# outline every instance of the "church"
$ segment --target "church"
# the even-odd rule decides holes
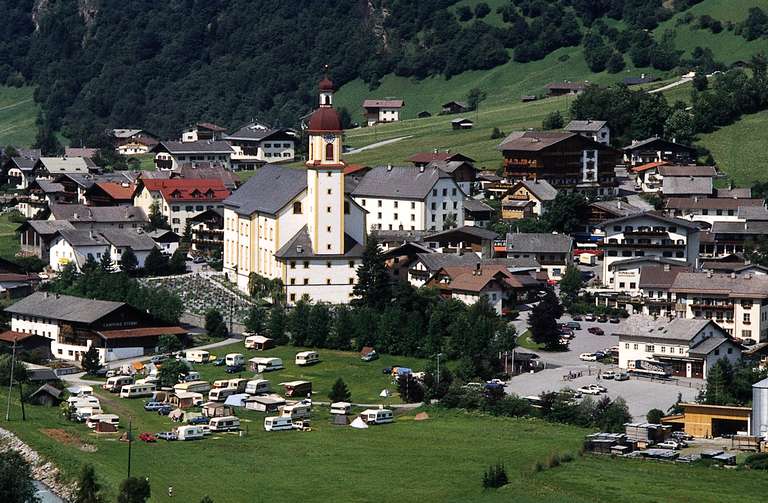
[[[342,146],[342,131],[340,117],[332,105],[334,84],[326,77],[319,82],[319,107],[310,116],[307,129],[309,140],[306,170],[270,164],[263,167],[224,202],[224,271],[240,290],[247,292],[250,273],[255,273],[268,278],[280,278],[285,286],[285,298],[291,305],[306,294],[314,300],[337,304],[349,302],[366,240],[366,210],[345,193],[344,164],[341,158]]]

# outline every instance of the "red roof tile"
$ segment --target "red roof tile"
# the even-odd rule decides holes
[[[0,334],[0,341],[11,343],[15,342],[21,342],[33,336],[33,334],[24,333],[13,331],[6,331]]]
[[[135,186],[131,184],[123,184],[115,182],[98,182],[97,186],[105,192],[111,197],[116,200],[130,200],[133,196],[135,190]]]
[[[658,162],[653,162],[637,166],[631,168],[631,171],[636,172],[641,172],[669,164],[668,161],[660,161]]]
[[[163,197],[167,201],[222,201],[230,196],[230,190],[225,187],[222,179],[142,179],[142,182],[147,189],[151,191],[160,191]]]

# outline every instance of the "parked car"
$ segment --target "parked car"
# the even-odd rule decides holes
[[[176,433],[172,432],[158,432],[156,435],[158,439],[160,439],[168,441],[174,441],[178,439]]]
[[[587,385],[589,386],[585,386],[578,388],[577,392],[578,391],[584,394],[591,395],[598,395],[602,392],[597,388],[593,387],[593,385]]]
[[[202,416],[197,416],[192,418],[187,421],[187,424],[194,425],[208,424],[209,422],[209,418]]]
[[[157,411],[158,415],[167,416],[168,416],[173,409],[173,407],[169,405],[163,405],[163,406],[157,409]]]
[[[751,338],[745,338],[741,340],[741,344],[745,346],[751,346],[756,344],[756,340]]]
[[[617,374],[616,373],[615,371],[609,370],[608,371],[602,372],[601,375],[601,379],[606,379],[610,380],[615,378]]]
[[[588,386],[594,389],[596,389],[602,393],[608,392],[606,387],[596,384],[590,384]]]
[[[216,366],[221,366],[225,365],[225,360],[224,358],[220,358],[215,360],[211,363]]]
[[[584,320],[585,321],[590,322],[594,322],[596,318],[595,318],[594,314],[590,314],[592,313],[585,315]]]
[[[597,317],[597,322],[604,323],[608,321],[608,317],[605,315],[601,315]]]
[[[615,381],[624,381],[629,380],[629,374],[624,372],[619,372],[614,378]]]
[[[200,256],[197,257],[193,259],[193,263],[198,264],[205,263],[206,261],[204,257]]]
[[[579,355],[579,359],[583,361],[597,361],[597,356],[593,353],[582,353]]]
[[[225,372],[230,374],[234,373],[243,372],[245,369],[244,365],[231,365],[226,367]]]
[[[567,327],[572,330],[579,330],[581,329],[581,325],[577,322],[575,321],[571,321],[566,323],[566,327]]]
[[[154,364],[158,364],[163,362],[167,360],[169,356],[165,355],[155,355],[150,358],[150,363]]]
[[[155,442],[157,441],[157,437],[153,434],[148,432],[141,432],[138,438],[142,441],[150,443],[151,442]]]
[[[573,315],[572,318],[573,321],[583,321],[583,319],[581,315],[575,314],[577,315]]]
[[[686,433],[687,432],[681,431],[674,431],[670,434],[674,439],[678,441],[693,440],[693,436]]]
[[[149,401],[144,404],[144,410],[147,411],[157,411],[163,407],[167,406],[165,403],[156,401]]]
[[[614,324],[618,324],[620,321],[619,317],[615,316],[612,316],[609,321],[609,322]]]
[[[379,357],[378,353],[376,351],[372,351],[362,356],[361,359],[362,361],[369,362],[378,359]]]
[[[590,327],[588,330],[589,333],[600,336],[604,335],[604,330],[599,327]]]
[[[106,377],[108,370],[107,368],[101,368],[90,374],[96,377]]]
[[[666,440],[668,441],[661,442],[655,445],[656,448],[677,450],[681,448],[680,444],[677,441],[673,440]]]
[[[607,356],[606,353],[605,353],[601,351],[597,351],[593,353],[595,357],[599,360],[601,360]]]

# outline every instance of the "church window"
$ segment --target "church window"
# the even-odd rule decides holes
[[[306,285],[310,284],[309,283],[309,279],[308,278],[304,278],[303,284]]]
[[[291,292],[290,297],[291,302],[295,302],[296,300],[296,294]]]
[[[327,195],[331,195],[332,194],[332,190],[331,189],[327,189]]]
[[[354,284],[354,278],[349,278],[349,283],[350,285]]]
[[[333,143],[330,143],[326,144],[326,160],[334,160],[334,145]]]
[[[329,205],[327,208],[327,213],[331,213],[332,211],[331,207]]]
[[[309,263],[308,261],[304,261],[303,264],[304,269],[308,269],[309,267]]]
[[[299,201],[293,203],[293,213],[296,214],[301,214],[302,212],[302,206],[301,202],[297,202]]]
[[[330,243],[326,245],[327,250],[331,250],[331,245]]]
[[[295,269],[296,265],[296,262],[295,261],[291,261],[290,263],[290,267],[291,269]]]
[[[355,262],[353,261],[349,261],[349,266],[350,268],[354,268],[355,264]]]
[[[327,226],[327,232],[329,232],[330,234],[331,230],[331,226]]]

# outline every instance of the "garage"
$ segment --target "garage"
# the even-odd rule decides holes
[[[713,438],[728,435],[734,435],[738,432],[750,431],[751,407],[744,407],[698,404],[693,403],[682,403],[683,414],[663,417],[661,424],[670,425],[676,430],[682,430],[695,437]]]

